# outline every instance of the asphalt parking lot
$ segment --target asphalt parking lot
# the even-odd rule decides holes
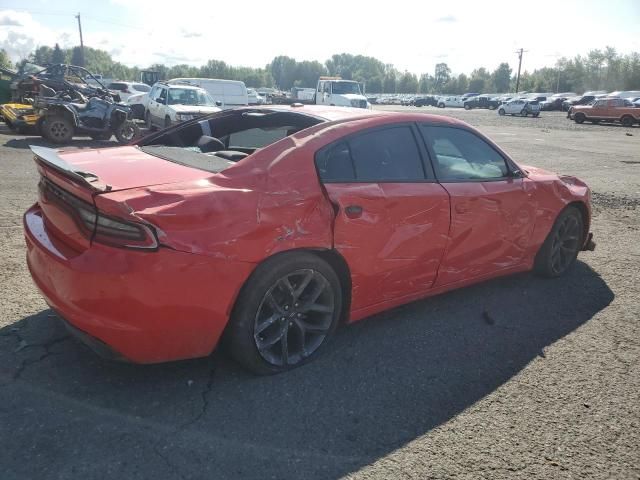
[[[25,262],[20,216],[35,200],[37,177],[28,144],[47,144],[38,137],[15,135],[0,123],[0,426],[0,479],[220,479],[224,478],[275,479],[410,479],[541,479],[554,478],[640,479],[640,136],[640,127],[576,125],[559,112],[543,112],[539,118],[499,117],[495,111],[405,107],[427,113],[451,115],[473,124],[500,144],[516,161],[582,177],[594,189],[594,230],[597,251],[582,253],[575,268],[564,279],[546,280],[522,273],[401,307],[340,330],[319,360],[289,373],[272,377],[252,377],[218,352],[208,359],[152,366],[141,366],[104,362],[68,336],[32,285]],[[73,144],[81,148],[116,144],[78,139]]]

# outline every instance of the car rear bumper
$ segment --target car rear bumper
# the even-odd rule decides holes
[[[33,279],[49,305],[72,327],[73,333],[96,350],[107,352],[107,357],[124,359],[138,363],[153,363],[205,356],[214,349],[226,325],[237,294],[253,268],[251,264],[181,252],[163,247],[154,252],[120,249],[95,244],[83,251],[74,251],[48,232],[40,208],[36,203],[24,216],[25,237],[27,245],[27,263]]]

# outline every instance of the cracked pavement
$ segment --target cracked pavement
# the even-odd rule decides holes
[[[518,161],[582,177],[594,188],[596,252],[582,254],[576,268],[565,279],[545,280],[526,274],[504,278],[398,308],[338,331],[333,343],[317,361],[289,373],[272,377],[252,377],[219,352],[206,359],[147,366],[104,362],[71,337],[42,300],[26,272],[20,215],[35,199],[37,176],[26,144],[42,140],[12,134],[0,123],[0,368],[0,479],[287,479],[425,479],[640,478],[640,281],[640,166],[634,163],[640,150],[640,129],[570,124],[558,113],[543,112],[541,119],[497,118],[496,112],[422,109],[426,113],[450,114],[474,124],[502,145]],[[113,143],[80,141],[78,147]]]

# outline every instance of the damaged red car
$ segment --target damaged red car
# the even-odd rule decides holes
[[[314,359],[341,322],[352,322],[404,303],[502,275],[531,270],[550,277],[562,275],[573,265],[580,250],[594,249],[590,229],[590,190],[581,180],[517,164],[495,144],[468,124],[442,116],[295,105],[288,107],[245,108],[221,112],[157,132],[127,146],[106,149],[61,151],[32,146],[40,176],[38,201],[24,215],[28,265],[34,280],[48,303],[80,339],[105,356],[141,363],[161,362],[209,355],[222,340],[240,364],[259,374],[278,373]]]

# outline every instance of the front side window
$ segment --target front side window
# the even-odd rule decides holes
[[[320,152],[316,157],[316,162],[322,181],[350,181],[387,183],[413,181],[421,181],[425,179],[425,175],[421,157],[412,129],[407,126],[400,126],[366,132],[329,147]]]
[[[434,165],[439,180],[444,181],[475,180],[486,180],[502,178],[508,176],[508,167],[503,157],[492,147],[483,140],[472,133],[462,129],[447,127],[421,125],[420,128],[435,154]]]
[[[167,93],[167,89],[163,88],[160,88],[158,93],[158,97],[156,99],[157,102],[162,104],[166,104]]]

